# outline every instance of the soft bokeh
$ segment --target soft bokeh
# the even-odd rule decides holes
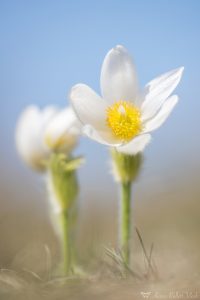
[[[200,212],[199,195],[200,155],[199,122],[200,100],[199,78],[200,62],[199,58],[200,48],[200,2],[183,0],[145,0],[60,1],[22,1],[0,0],[0,104],[0,225],[0,237],[1,241],[0,256],[0,265],[18,267],[24,260],[26,267],[31,259],[24,258],[24,253],[37,244],[47,244],[56,254],[55,237],[48,221],[47,206],[47,198],[44,185],[44,179],[27,168],[19,158],[15,148],[15,126],[21,111],[28,105],[34,103],[43,106],[53,104],[63,107],[68,104],[67,95],[71,86],[76,83],[82,82],[89,85],[99,92],[99,78],[102,61],[108,50],[117,44],[123,44],[133,56],[138,72],[141,87],[156,76],[177,67],[185,66],[184,76],[176,91],[180,98],[180,102],[164,126],[154,133],[152,142],[145,151],[145,161],[142,174],[134,189],[134,214],[135,220],[142,230],[148,242],[156,241],[157,248],[163,248],[170,240],[169,235],[166,240],[161,232],[179,233],[173,235],[173,248],[178,249],[182,242],[185,245],[190,256],[199,252],[200,241],[198,235]],[[79,172],[81,194],[79,198],[81,215],[80,243],[85,243],[87,237],[83,234],[92,223],[105,243],[112,234],[112,243],[115,239],[117,223],[116,217],[117,205],[117,195],[116,187],[109,172],[109,154],[107,148],[84,138],[75,152],[86,156],[86,163]],[[191,231],[195,237],[191,240],[195,243],[190,250],[191,239]],[[171,258],[171,251],[166,256]]]

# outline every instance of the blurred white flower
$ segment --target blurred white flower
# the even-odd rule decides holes
[[[62,110],[56,114],[55,115],[50,121],[47,125],[44,133],[44,137],[46,145],[51,149],[57,151],[66,153],[70,153],[74,148],[77,144],[79,135],[80,135],[81,124],[79,120],[77,118],[72,108],[70,107],[69,107]]]
[[[150,140],[152,135],[148,134],[162,125],[169,115],[178,101],[178,96],[174,95],[170,96],[180,81],[183,71],[183,67],[170,71],[151,81],[146,85],[143,92],[139,92],[134,64],[126,49],[122,46],[117,46],[108,52],[103,62],[100,79],[102,96],[97,95],[91,88],[83,84],[78,84],[71,88],[70,98],[74,109],[83,126],[83,133],[92,139],[103,144],[115,147],[120,152],[133,155],[143,150]]]
[[[45,170],[45,161],[49,158],[50,154],[54,151],[69,153],[77,143],[79,131],[77,127],[79,123],[72,109],[68,108],[60,110],[55,107],[49,106],[43,109],[41,109],[36,106],[28,106],[22,113],[19,119],[16,130],[16,143],[18,151],[24,161],[33,168],[37,170]]]
[[[22,158],[27,164],[36,169],[40,170],[44,168],[44,160],[49,156],[50,152],[49,148],[45,145],[44,140],[44,132],[47,125],[52,117],[57,113],[57,108],[49,106],[42,110],[36,106],[28,106],[22,113],[19,119],[16,130],[16,143],[18,151]]]

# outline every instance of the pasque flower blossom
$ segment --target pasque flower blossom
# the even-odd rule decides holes
[[[135,68],[132,60],[126,49],[119,45],[109,51],[104,60],[101,71],[100,81],[102,97],[98,95],[88,86],[84,84],[78,84],[72,87],[70,94],[71,103],[77,115],[83,126],[82,130],[85,135],[94,140],[100,143],[111,146],[116,147],[117,151],[127,154],[134,155],[143,150],[151,138],[150,133],[162,125],[178,102],[178,95],[171,95],[181,79],[183,67],[171,71],[164,74],[149,82],[145,87],[143,91],[139,90]]]
[[[79,127],[80,127],[79,122],[73,111],[70,107],[63,109],[59,109],[53,106],[48,106],[43,109],[33,105],[31,105],[24,110],[19,118],[16,130],[16,144],[19,153],[26,163],[35,169],[40,170],[45,169],[45,162],[54,151],[58,152],[67,153],[71,152],[78,140],[78,136],[80,132]]]

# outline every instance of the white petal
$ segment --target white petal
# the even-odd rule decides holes
[[[40,121],[42,124],[42,126],[46,126],[46,125],[53,116],[59,111],[58,107],[51,105],[53,106],[47,106],[42,109],[38,108],[38,110],[40,117]]]
[[[45,131],[44,138],[45,141],[48,147],[52,149],[67,151],[71,152],[71,151],[75,146],[76,145],[78,140],[78,136],[80,133],[81,124],[79,120],[77,118],[72,108],[68,107],[68,108],[62,110],[57,113],[50,121]]]
[[[21,115],[17,124],[16,131],[16,145],[19,153],[24,160],[28,164],[32,167],[36,169],[42,169],[43,161],[45,159],[48,157],[49,153],[48,149],[45,146],[43,142],[43,135],[45,127],[49,121],[57,111],[55,107],[48,107],[42,111],[36,106],[30,106],[25,109]]]
[[[132,101],[136,100],[138,88],[135,68],[132,59],[127,51],[124,47],[119,45],[109,51],[104,60],[101,71],[101,76],[100,81],[102,94],[104,99],[105,99],[111,103],[121,100]]]
[[[97,141],[99,143],[109,146],[115,146],[123,144],[117,140],[116,139],[109,130],[105,131],[98,131],[90,125],[85,125],[82,130],[83,134],[84,134],[93,140]]]
[[[144,102],[143,103],[141,108],[143,121],[145,121],[153,117],[160,108],[164,102],[170,95],[176,87],[180,81],[184,68],[182,67],[177,69],[176,69],[166,73],[148,83],[146,87],[145,88],[145,93],[146,93]]]
[[[105,101],[99,96],[89,87],[86,85],[82,84],[78,84],[73,87],[72,88],[69,96],[73,107],[76,114],[79,119],[83,124],[83,125],[88,124],[92,125],[95,128],[101,130],[101,129],[105,129],[106,123],[106,111],[107,105]]]
[[[166,120],[170,114],[177,103],[178,101],[178,96],[176,95],[174,95],[172,96],[166,100],[166,101],[163,105],[160,110],[155,117],[148,121],[144,124],[145,128],[143,132],[150,132],[156,129],[162,125]]]
[[[135,155],[140,152],[142,152],[147,145],[150,141],[151,139],[151,135],[149,134],[143,134],[136,137],[130,142],[122,146],[117,147],[117,151],[130,155]]]

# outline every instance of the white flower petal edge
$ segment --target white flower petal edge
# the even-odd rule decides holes
[[[84,126],[83,125],[82,133],[86,135],[88,137],[102,144],[109,146],[117,146],[122,144],[114,138],[112,134],[108,131],[98,131],[90,125],[89,124]]]
[[[68,107],[64,109],[59,111],[50,121],[45,131],[44,136],[44,140],[49,148],[51,149],[55,149],[57,150],[64,149],[68,152],[71,152],[72,150],[76,145],[77,144],[79,135],[81,131],[81,123],[80,123],[71,107]]]
[[[17,124],[15,137],[16,141],[16,146],[19,153],[22,158],[27,164],[34,168],[38,170],[42,169],[42,161],[47,158],[49,154],[49,149],[45,145],[43,141],[43,137],[44,129],[46,125],[52,117],[56,114],[57,110],[55,107],[48,107],[41,111],[37,106],[28,106],[22,113]]]
[[[177,69],[176,69],[166,73],[156,78],[148,83],[145,88],[146,94],[144,101],[141,106],[142,116],[143,121],[145,121],[153,117],[165,101],[170,95],[179,83],[183,73],[184,68],[182,67]]]
[[[169,97],[163,105],[160,110],[155,117],[150,120],[146,122],[144,131],[143,131],[144,133],[153,131],[154,130],[160,127],[166,120],[178,102],[178,96],[176,95],[172,95],[174,96]]]
[[[136,73],[134,65],[132,59],[127,50],[123,46],[119,45],[109,51],[105,58],[102,66],[100,80],[101,90],[103,98],[112,103],[116,101],[122,100],[131,101],[137,98],[138,87]]]
[[[121,152],[128,155],[135,155],[140,152],[142,152],[147,145],[150,141],[151,139],[151,135],[149,134],[143,134],[136,137],[130,142],[124,145],[117,147],[116,146],[117,151]]]
[[[74,86],[73,86],[70,93],[69,97],[71,101],[72,106],[76,114],[80,121],[84,124],[90,124],[96,129],[102,130],[105,129],[106,125],[105,117],[105,113],[107,106],[107,102],[98,95],[88,86],[84,84],[78,84]]]

